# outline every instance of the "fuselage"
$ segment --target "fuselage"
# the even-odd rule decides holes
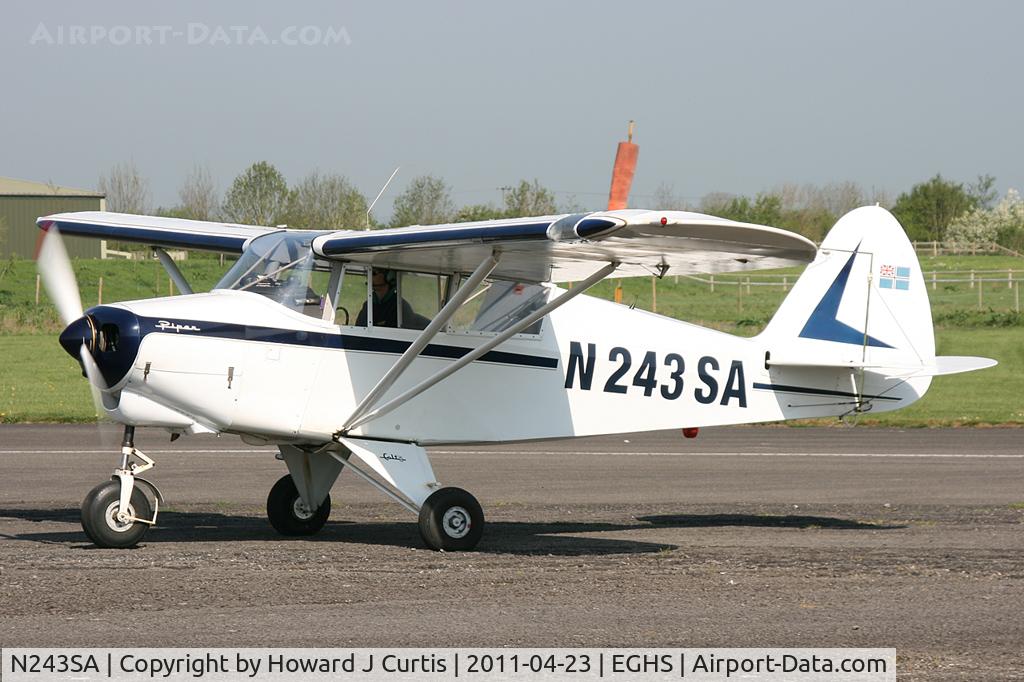
[[[538,334],[519,334],[401,406],[350,431],[351,436],[428,444],[543,439],[836,415],[849,411],[856,393],[884,392],[874,404],[875,411],[903,407],[920,396],[912,384],[857,387],[850,375],[813,369],[770,369],[765,354],[773,350],[762,337],[743,338],[583,295],[546,316]],[[409,329],[341,326],[301,314],[253,292],[217,290],[210,293],[117,303],[88,311],[99,326],[109,318],[124,326],[116,349],[95,355],[109,385],[110,417],[126,423],[195,432],[228,432],[270,442],[325,442],[331,440],[357,405],[421,332]],[[445,330],[438,334],[383,397],[384,402],[440,371],[493,336],[489,333]],[[559,296],[563,290],[549,285],[547,296]]]

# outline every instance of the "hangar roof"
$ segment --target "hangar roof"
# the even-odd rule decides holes
[[[0,196],[62,196],[95,197],[102,198],[105,194],[95,191],[64,187],[48,183],[37,182],[5,177],[0,177]]]

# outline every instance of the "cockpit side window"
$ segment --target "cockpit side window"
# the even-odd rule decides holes
[[[484,281],[454,316],[449,326],[451,333],[500,333],[531,314],[547,302],[548,290],[541,285],[500,280]],[[543,320],[538,320],[519,333],[533,335],[540,334]]]
[[[338,300],[336,322],[343,326],[368,326],[365,311],[368,298],[368,285],[366,268],[362,266],[345,265],[345,268]]]
[[[426,273],[400,272],[397,281],[398,289],[397,293],[400,303],[398,307],[398,326],[407,329],[424,329],[440,310],[443,281],[446,277]]]

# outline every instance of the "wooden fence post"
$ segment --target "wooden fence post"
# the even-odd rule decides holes
[[[657,312],[657,290],[656,285],[657,281],[657,277],[652,276],[651,280],[652,288],[652,312]]]
[[[101,276],[98,282],[98,305],[102,305],[103,287],[103,277]]]
[[[38,273],[36,276],[35,293],[35,305],[38,306],[40,301],[40,291],[41,277]]]

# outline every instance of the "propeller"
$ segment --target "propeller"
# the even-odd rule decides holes
[[[51,226],[45,234],[37,261],[37,266],[47,291],[56,308],[65,327],[84,315],[77,282],[66,250],[56,226]]]
[[[97,416],[101,421],[105,416],[105,409],[108,409],[106,403],[104,390],[105,391],[109,388],[106,383],[87,346],[83,343],[79,352],[85,374],[89,381],[92,398],[97,412]],[[110,410],[114,407],[110,405]]]
[[[105,415],[104,394],[108,387],[89,349],[89,343],[95,343],[91,320],[84,316],[78,285],[65,246],[57,228],[51,225],[44,236],[37,260],[37,267],[48,294],[53,302],[64,325],[70,329],[73,324],[82,331],[79,335],[84,337],[86,329],[91,339],[82,338],[79,355],[84,373],[88,379],[97,417],[101,418]]]

